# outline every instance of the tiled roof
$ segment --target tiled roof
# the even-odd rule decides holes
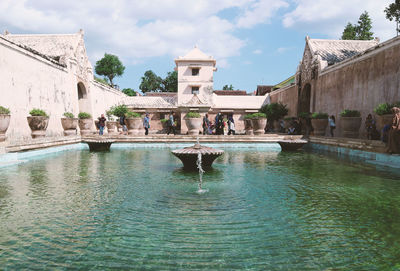
[[[157,97],[147,96],[139,96],[127,97],[123,99],[122,103],[128,106],[128,107],[139,108],[175,108],[177,104],[177,97],[176,95],[174,96]]]
[[[313,39],[309,39],[308,41],[310,48],[314,54],[319,55],[323,60],[328,62],[328,66],[342,61],[346,59],[354,56],[365,51],[370,48],[376,46],[379,42],[375,40],[368,41],[360,40],[331,40]]]
[[[273,90],[279,89],[282,88],[295,84],[295,75],[292,76],[285,80],[281,82],[274,86],[273,85]]]
[[[263,96],[268,93],[270,93],[273,86],[267,85],[258,85],[257,88],[256,92],[256,96]]]
[[[244,90],[214,90],[214,93],[218,95],[236,95],[234,96],[238,95],[242,96],[247,95],[247,92]]]

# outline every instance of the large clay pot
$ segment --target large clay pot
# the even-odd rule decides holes
[[[377,115],[376,118],[376,127],[378,131],[382,131],[382,130],[386,124],[387,124],[391,125],[392,123],[393,118],[393,114],[387,114],[385,115]]]
[[[359,136],[359,132],[361,125],[362,118],[360,117],[341,117],[340,122],[341,126],[342,134],[343,137],[354,138],[358,138]]]
[[[199,135],[199,132],[201,128],[202,123],[202,119],[200,118],[186,118],[185,120],[187,128],[188,128],[188,134],[191,135]]]
[[[126,119],[128,131],[129,136],[130,135],[139,135],[140,130],[141,126],[142,128],[143,122],[142,118],[138,117],[140,118],[128,118]]]
[[[117,127],[117,123],[119,122],[115,121],[108,121],[106,122],[107,130],[109,135],[114,135],[118,134]]]
[[[245,134],[248,135],[254,135],[253,128],[252,120],[250,119],[245,119]]]
[[[78,124],[78,118],[61,118],[61,123],[64,130],[64,135],[67,136],[76,135],[76,131]]]
[[[256,118],[251,120],[252,122],[253,131],[254,135],[261,135],[265,133],[265,128],[267,121],[267,119],[265,118]]]
[[[9,126],[10,120],[10,115],[1,114],[0,117],[0,142],[5,141],[6,137],[5,134]]]
[[[274,130],[275,132],[279,132],[281,128],[280,124],[280,120],[274,120],[273,123]]]
[[[91,134],[92,133],[93,119],[91,118],[87,119],[79,119],[79,123],[80,133],[82,136]]]
[[[32,138],[36,138],[45,137],[46,133],[46,131],[49,121],[49,117],[45,116],[28,116],[27,118],[29,126],[32,132],[31,133]]]
[[[328,119],[311,119],[311,122],[314,129],[314,135],[317,136],[325,136],[327,125],[328,127]]]

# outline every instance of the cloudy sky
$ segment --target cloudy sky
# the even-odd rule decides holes
[[[258,84],[275,84],[294,74],[303,52],[306,34],[313,38],[339,39],[344,27],[349,22],[356,23],[360,14],[367,10],[372,18],[374,35],[383,41],[392,38],[395,34],[395,24],[387,20],[383,11],[393,0],[71,0],[67,1],[41,0],[0,0],[0,31],[8,30],[12,33],[75,33],[80,29],[84,29],[87,50],[92,64],[103,56],[105,52],[118,55],[126,67],[125,74],[115,81],[122,88],[130,87],[138,90],[140,78],[146,70],[151,69],[163,77],[174,68],[174,58],[184,54],[196,45],[202,50],[217,59],[218,71],[215,75],[214,88],[220,90],[224,84],[231,84],[236,88],[253,92]]]

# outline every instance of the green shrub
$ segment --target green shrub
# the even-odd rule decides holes
[[[165,123],[169,121],[169,119],[167,119],[163,118],[165,119],[160,119],[161,123]]]
[[[114,107],[111,107],[110,109],[106,111],[106,115],[108,120],[111,121],[113,119],[114,111]]]
[[[0,106],[0,115],[6,115],[10,114],[10,110],[9,109],[2,106]]]
[[[112,107],[112,115],[114,115],[118,117],[122,117],[123,115],[128,113],[128,109],[126,105],[120,105]]]
[[[340,113],[341,118],[342,117],[360,117],[361,115],[359,111],[355,110],[352,110],[346,109],[344,110]]]
[[[284,119],[285,121],[289,121],[293,119],[293,117],[285,117]]]
[[[307,119],[311,117],[309,116],[312,115],[308,112],[300,112],[298,115],[299,118]]]
[[[381,103],[383,104],[379,104],[376,108],[375,106],[374,112],[378,115],[384,115],[393,113],[391,111],[391,110],[393,106],[388,103]]]
[[[199,113],[197,112],[189,112],[186,114],[186,118],[199,118],[201,117]]]
[[[78,118],[81,119],[88,119],[92,118],[91,114],[90,114],[86,112],[81,112],[78,114]]]
[[[327,113],[315,112],[313,113],[312,114],[311,118],[316,119],[328,119],[328,115]]]
[[[265,105],[261,107],[260,112],[265,113],[267,118],[272,121],[274,120],[278,120],[282,118],[288,114],[288,111],[287,106],[281,103],[270,103],[272,104]]]
[[[43,110],[34,108],[35,109],[33,109],[28,113],[32,116],[41,116],[48,117],[47,113]]]
[[[257,113],[252,114],[252,119],[265,118],[266,118],[266,114],[264,113],[259,112]]]
[[[64,117],[69,118],[74,118],[75,117],[73,113],[69,112],[65,112],[63,115]]]
[[[126,118],[141,118],[141,114],[136,112],[134,112],[130,111],[126,113]]]
[[[252,119],[253,118],[253,114],[247,114],[242,118],[247,119]]]

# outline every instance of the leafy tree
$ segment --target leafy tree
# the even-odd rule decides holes
[[[137,94],[133,89],[129,88],[125,88],[121,91],[128,96],[136,96]]]
[[[365,12],[361,14],[359,18],[357,28],[356,26],[357,38],[359,40],[372,40],[373,38],[373,32],[371,32],[372,26],[372,21],[367,11],[365,11]]]
[[[96,76],[94,76],[94,80],[100,83],[107,85],[109,85],[109,83],[107,79],[108,78],[100,78]]]
[[[355,40],[356,38],[356,26],[353,25],[349,22],[346,26],[342,34],[341,40]]]
[[[229,85],[224,85],[223,88],[223,90],[234,90],[234,88],[232,84],[231,85],[227,86]]]
[[[390,20],[390,21],[395,20],[396,24],[396,28],[397,36],[400,32],[399,26],[400,18],[400,0],[395,0],[395,2],[386,7],[384,11],[386,14],[386,18]]]
[[[359,18],[358,23],[353,25],[349,22],[346,26],[342,34],[342,39],[345,40],[372,40],[373,38],[373,32],[371,32],[372,26],[372,21],[367,11],[365,11],[365,12],[361,14]]]
[[[103,75],[107,77],[108,78],[111,85],[112,86],[114,86],[113,81],[114,77],[119,76],[121,76],[124,72],[125,68],[117,56],[110,54],[105,53],[104,57],[100,60],[96,62],[95,68],[95,72],[99,75]]]
[[[157,76],[153,71],[149,70],[145,72],[143,77],[142,78],[141,77],[142,81],[139,87],[140,89],[143,93],[150,92],[160,92],[162,88],[161,87],[162,81],[163,81],[161,77]]]
[[[172,71],[174,72],[168,72],[168,73],[165,79],[162,80],[162,84],[161,89],[162,92],[177,92],[178,88],[178,76],[177,71]]]

